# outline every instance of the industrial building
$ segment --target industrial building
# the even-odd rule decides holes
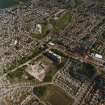
[[[45,54],[47,57],[51,59],[54,63],[59,64],[61,63],[61,56],[55,53],[50,50],[47,50]]]

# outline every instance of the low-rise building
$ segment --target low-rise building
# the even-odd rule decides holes
[[[45,65],[44,65],[40,62],[37,63],[33,65],[29,65],[28,69],[26,70],[30,75],[34,77],[41,82],[44,80],[46,73],[45,69]]]

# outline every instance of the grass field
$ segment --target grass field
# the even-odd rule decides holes
[[[56,86],[51,85],[44,87],[39,87],[35,89],[34,87],[34,93],[38,95],[42,101],[45,101],[47,103],[51,103],[51,105],[72,105],[74,101],[75,100],[71,97],[67,95],[66,94],[62,89]]]
[[[71,21],[72,17],[70,13],[71,12],[65,12],[65,13],[56,20],[55,21],[52,17],[50,20],[51,25],[52,24],[54,29],[53,30],[54,32],[58,32],[66,27]]]
[[[30,82],[28,81],[32,82],[35,82],[35,78],[34,78],[28,74],[25,70],[27,67],[26,65],[20,68],[15,71],[8,73],[7,76],[8,80],[12,83],[26,82]]]

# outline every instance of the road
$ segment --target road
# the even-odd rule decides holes
[[[21,89],[19,90],[24,89],[28,89],[26,88],[31,89],[35,88],[33,87],[38,87],[50,85],[53,85],[53,82],[45,82],[43,83],[38,84],[32,83],[19,83],[11,85],[12,84],[5,86],[1,86],[0,88],[2,88],[0,91],[0,98],[4,97],[5,96],[11,92],[12,91],[16,89]],[[2,89],[5,88],[5,90],[3,92]]]
[[[81,61],[79,62],[83,62],[91,64],[102,67],[104,67],[103,63],[105,62],[105,61],[100,59],[96,59],[91,57],[87,54],[83,55],[78,54],[80,53],[67,51],[65,47],[55,44],[54,46],[49,46],[49,49],[56,49],[60,51],[64,54],[66,55],[64,56],[68,56],[67,57],[75,59]]]

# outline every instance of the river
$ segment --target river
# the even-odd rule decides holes
[[[15,0],[0,0],[0,8],[7,8],[16,4]]]
[[[17,4],[21,1],[22,2],[27,2],[29,0],[0,0],[0,7],[1,9],[6,8],[13,6]]]

